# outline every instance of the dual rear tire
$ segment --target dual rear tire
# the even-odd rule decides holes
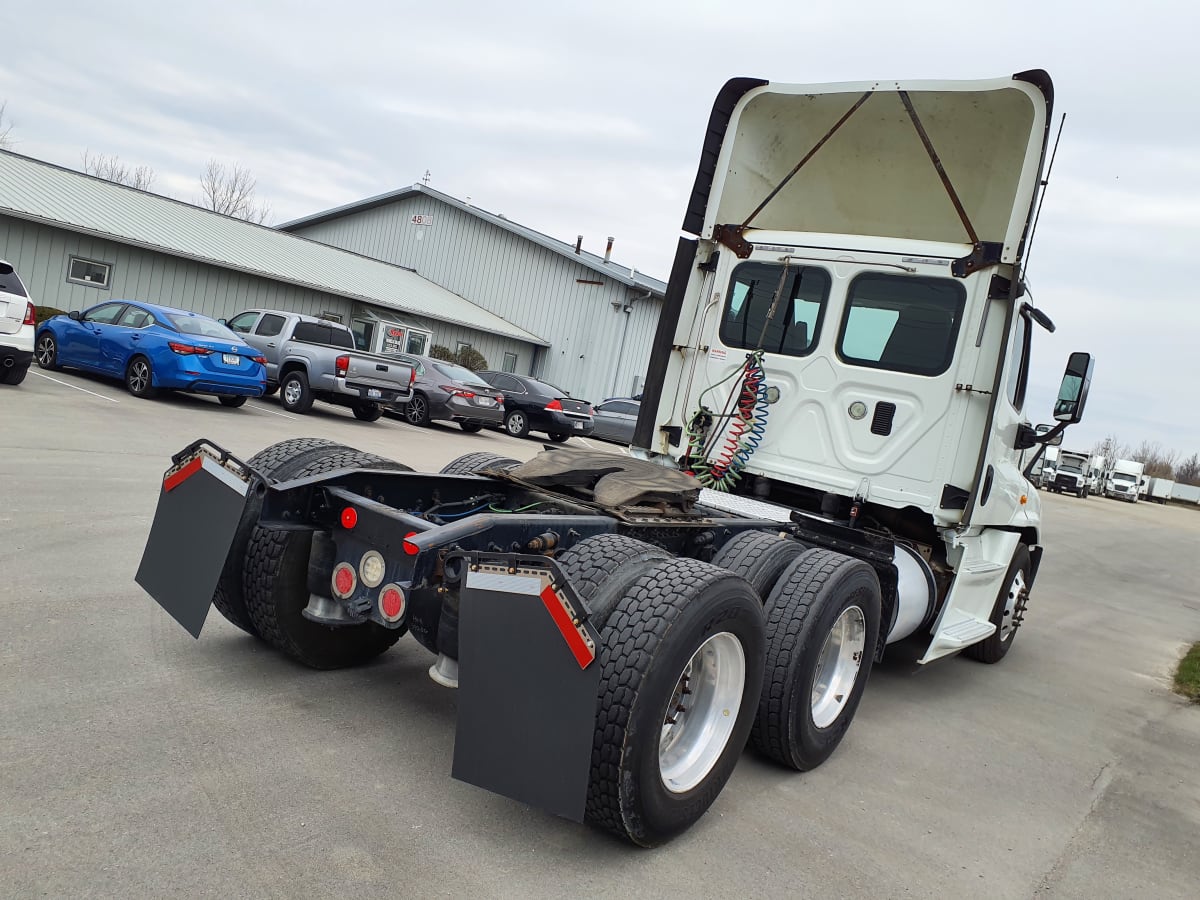
[[[388,629],[373,623],[333,627],[319,624],[302,616],[308,601],[307,576],[313,533],[305,530],[281,530],[258,525],[263,500],[253,494],[249,495],[213,599],[214,606],[235,626],[263,640],[298,662],[315,669],[335,669],[364,663],[390,648],[403,635],[402,629]],[[277,443],[252,456],[247,463],[261,476],[273,482],[321,474],[345,468],[373,468],[409,471],[408,466],[320,438],[297,438]]]

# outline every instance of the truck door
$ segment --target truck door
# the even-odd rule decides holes
[[[280,352],[283,342],[281,336],[286,320],[284,316],[273,313],[265,313],[252,332],[242,336],[245,340],[261,352],[267,361],[266,368],[268,381],[278,382],[278,376]]]

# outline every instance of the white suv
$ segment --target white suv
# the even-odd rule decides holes
[[[0,259],[0,383],[16,385],[23,381],[32,361],[33,356],[36,316],[36,310],[29,298],[25,287],[11,265]]]

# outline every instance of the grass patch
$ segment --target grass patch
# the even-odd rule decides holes
[[[1200,643],[1193,645],[1181,662],[1175,676],[1175,691],[1195,702],[1200,702]]]

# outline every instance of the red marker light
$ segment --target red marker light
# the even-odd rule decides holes
[[[332,584],[335,595],[342,598],[347,598],[353,593],[356,586],[357,580],[353,567],[343,562],[336,566],[333,573]]]
[[[420,549],[416,544],[412,543],[410,539],[418,535],[417,531],[412,531],[405,535],[403,543],[403,548],[406,554],[414,556],[420,554]]]
[[[380,594],[379,603],[380,612],[384,619],[394,622],[398,620],[403,616],[405,609],[405,598],[402,590],[395,585],[389,584],[383,588]]]
[[[356,526],[358,519],[357,511],[352,507],[346,507],[341,514],[340,520],[343,527],[348,530],[352,529]]]

